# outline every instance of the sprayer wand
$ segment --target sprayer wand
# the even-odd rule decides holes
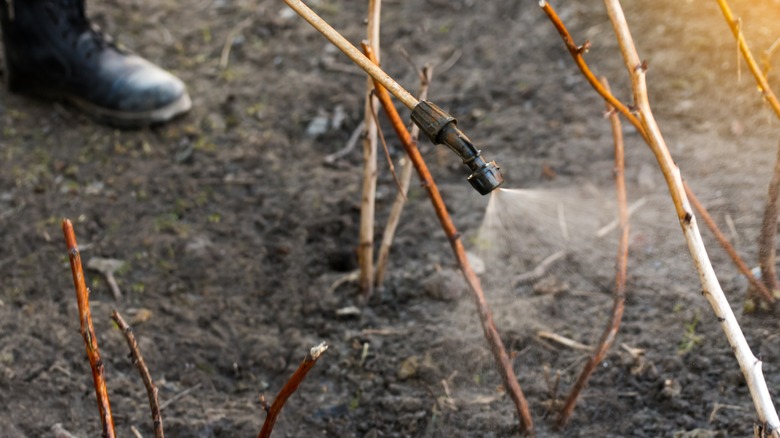
[[[468,181],[479,193],[484,195],[499,187],[504,180],[496,161],[486,162],[481,156],[481,152],[456,125],[456,119],[431,102],[419,101],[383,71],[380,67],[373,63],[339,33],[300,0],[284,0],[284,2],[309,23],[353,61],[357,65],[378,82],[412,111],[411,116],[412,120],[434,144],[445,144],[458,155],[471,171]]]

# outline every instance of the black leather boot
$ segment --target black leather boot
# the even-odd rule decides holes
[[[191,109],[191,101],[182,81],[153,64],[112,44],[109,38],[98,31],[86,18],[84,0],[0,0],[0,24],[3,40],[4,77],[9,90],[18,93],[64,99],[102,121],[121,127],[136,127],[165,122]]]

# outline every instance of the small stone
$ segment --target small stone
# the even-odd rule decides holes
[[[420,363],[420,358],[417,356],[410,356],[402,362],[397,372],[397,375],[400,380],[405,380],[414,377],[417,373]]]
[[[336,310],[336,316],[346,318],[352,317],[356,317],[361,315],[361,310],[355,306],[348,306],[343,308]]]
[[[310,121],[307,127],[305,132],[307,136],[312,138],[317,137],[327,132],[329,125],[329,120],[327,115],[324,111],[320,110],[320,113]]]
[[[124,267],[125,261],[117,259],[96,257],[92,257],[87,264],[87,268],[103,273],[109,272],[114,273]]]
[[[334,111],[331,122],[331,129],[336,130],[340,130],[343,124],[346,119],[347,115],[344,109],[343,105],[337,105],[334,109]]]
[[[96,181],[89,184],[85,187],[84,192],[87,195],[99,195],[103,190],[105,186],[106,185],[102,182],[100,181]]]
[[[199,257],[208,255],[208,249],[212,246],[212,242],[210,240],[207,236],[194,236],[185,246],[185,253]]]
[[[63,427],[61,423],[56,423],[51,427],[50,432],[54,438],[76,438],[76,436],[72,434]]]
[[[144,308],[140,308],[137,312],[133,317],[131,321],[131,324],[135,325],[143,323],[148,321],[152,318],[153,314],[151,310]]]
[[[460,272],[452,269],[443,269],[436,272],[423,281],[422,285],[425,292],[431,297],[438,300],[447,301],[454,301],[467,292],[468,288],[465,280]]]
[[[288,21],[298,17],[296,13],[293,9],[286,7],[285,7],[280,10],[278,15],[281,20]]]
[[[536,295],[556,295],[568,291],[569,287],[568,283],[562,282],[552,275],[548,275],[533,284],[533,290]]]
[[[687,113],[691,111],[695,108],[695,102],[691,100],[680,100],[675,106],[675,112],[680,113]]]
[[[8,350],[3,350],[5,351],[0,352],[0,364],[13,364],[15,357],[12,351]]]
[[[661,396],[668,398],[673,398],[677,397],[681,394],[682,388],[679,382],[673,379],[666,379],[664,382],[664,386],[661,392]]]

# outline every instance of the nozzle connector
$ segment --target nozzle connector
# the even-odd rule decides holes
[[[503,182],[503,177],[498,166],[494,160],[493,162],[486,163],[479,169],[471,174],[468,178],[469,183],[481,194],[484,195],[488,194],[500,186]]]
[[[431,102],[422,101],[412,109],[411,117],[413,121],[426,135],[435,144],[445,144],[459,156],[472,172],[468,179],[471,184],[480,194],[484,195],[499,187],[504,181],[498,165],[494,162],[486,162],[481,156],[481,152],[457,127],[456,119]]]

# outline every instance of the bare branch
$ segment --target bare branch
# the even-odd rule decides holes
[[[102,437],[107,438],[116,438],[115,430],[104,374],[104,365],[99,352],[97,340],[93,326],[88,296],[90,291],[86,287],[81,259],[73,226],[70,220],[63,218],[62,227],[66,243],[76,295],[78,305],[80,329],[86,347],[86,351],[91,368],[96,395],[99,413],[102,425]]]
[[[363,141],[363,181],[361,202],[358,257],[358,262],[360,270],[359,279],[359,286],[364,298],[367,302],[373,291],[374,281],[374,239],[375,209],[377,174],[377,124],[370,121],[376,120],[376,107],[378,102],[373,93],[374,85],[372,78],[368,76],[366,85],[364,115],[365,125]],[[372,48],[379,54],[379,39],[381,0],[368,0],[367,38]]]
[[[147,392],[155,434],[155,438],[164,438],[163,425],[158,398],[158,390],[153,382],[149,371],[142,356],[131,327],[127,324],[117,310],[113,310],[111,317],[122,331],[132,355],[133,361],[137,367]]]
[[[273,429],[277,418],[288,398],[295,392],[302,382],[305,377],[323,353],[327,350],[328,346],[323,342],[310,350],[299,367],[282,388],[272,404],[267,410],[267,415],[264,424],[257,438],[269,438]]]
[[[618,114],[611,105],[607,103],[607,110],[610,115],[614,147],[615,165],[614,169],[617,200],[620,237],[616,259],[616,273],[613,306],[609,320],[598,345],[580,373],[567,398],[558,419],[558,427],[563,428],[568,423],[576,405],[580,393],[585,387],[590,377],[604,357],[614,342],[621,322],[624,310],[629,238],[629,217],[625,181],[625,161],[624,146],[621,123]],[[606,78],[602,78],[602,84],[607,92],[611,92]]]

